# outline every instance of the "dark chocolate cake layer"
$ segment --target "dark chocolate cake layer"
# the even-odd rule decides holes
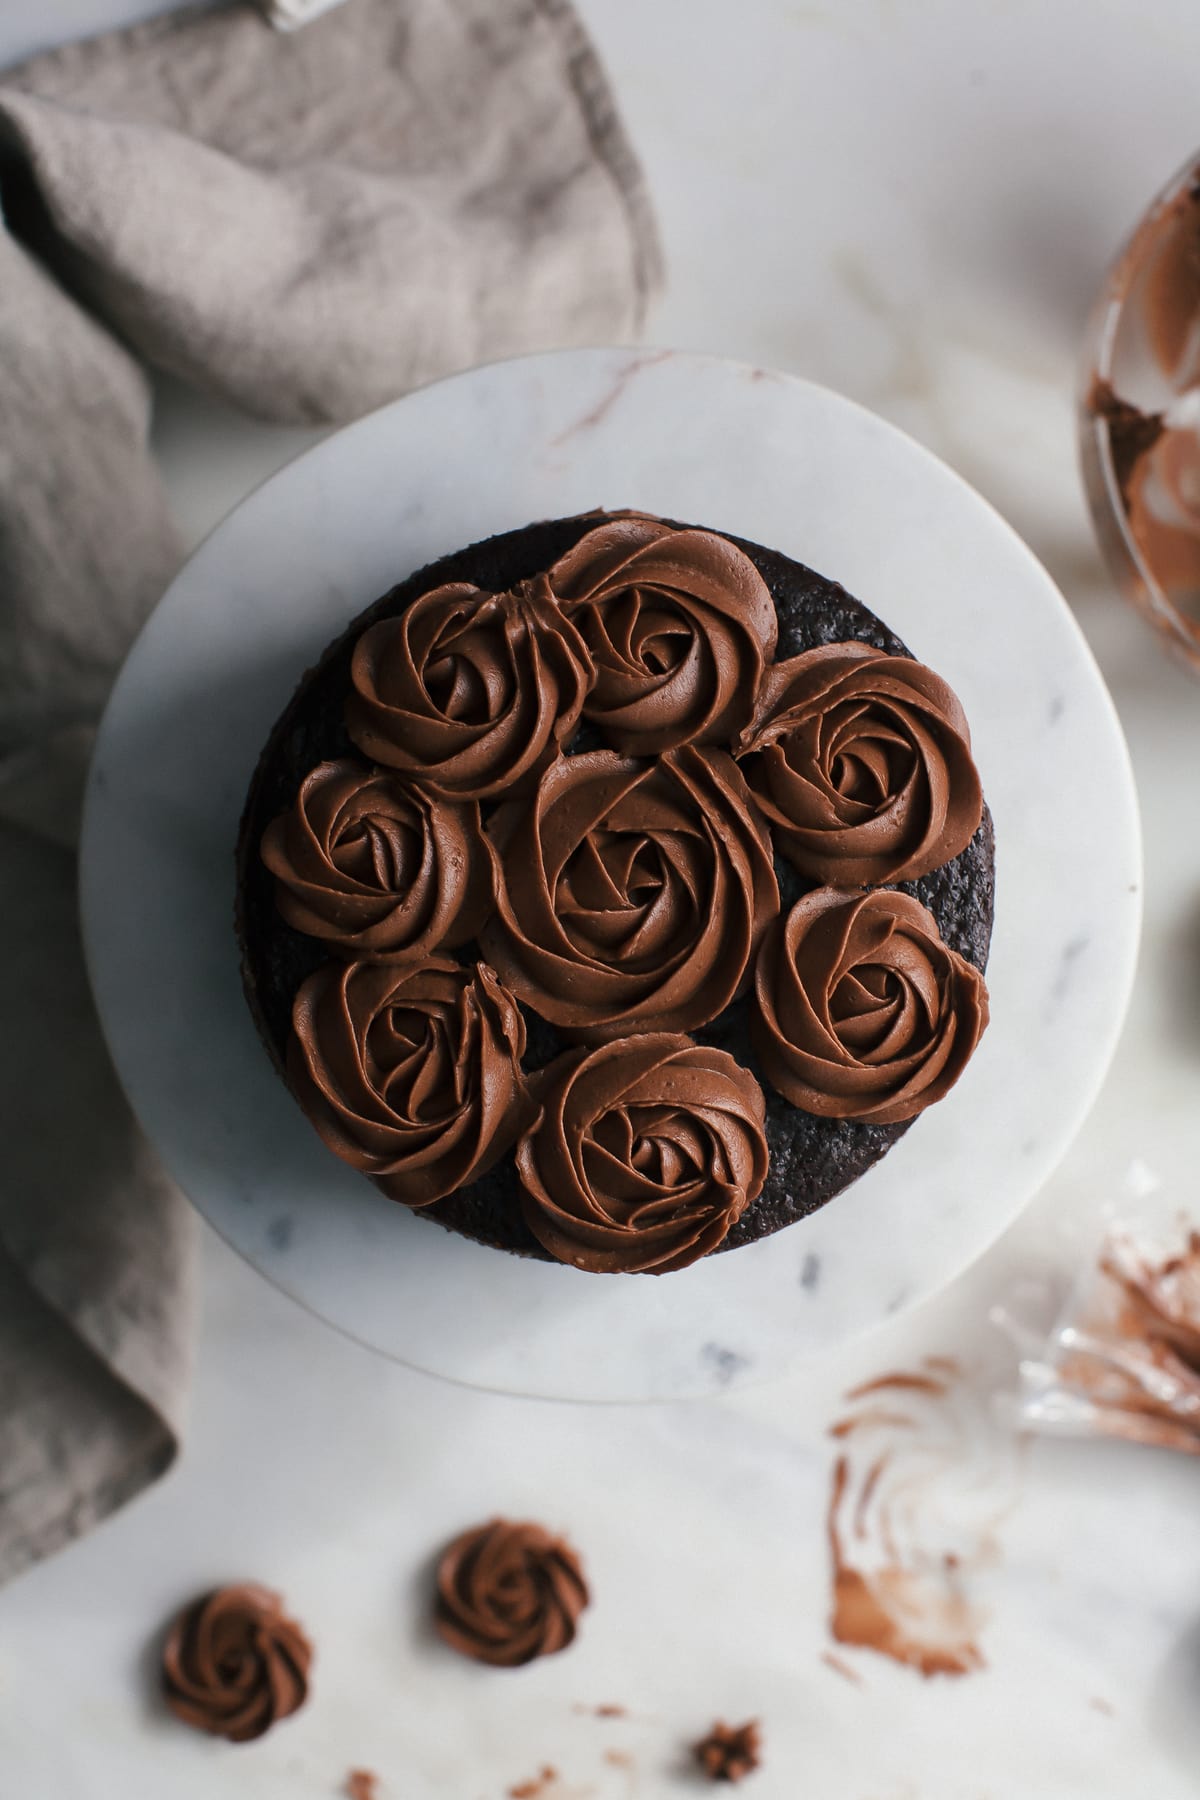
[[[342,717],[354,644],[368,624],[402,613],[419,595],[440,584],[463,580],[499,592],[546,569],[600,521],[595,513],[529,525],[457,551],[419,570],[354,619],[302,680],[265,745],[248,794],[237,849],[236,920],[246,995],[266,1047],[282,1076],[294,995],[305,977],[330,957],[327,946],[290,928],[275,910],[273,878],[259,860],[258,845],[269,821],[292,802],[305,774],[318,762],[355,754]],[[770,1169],[762,1192],[719,1248],[724,1251],[764,1237],[818,1209],[865,1173],[908,1128],[907,1124],[884,1125],[820,1118],[791,1105],[766,1082],[749,1042],[749,1002],[743,998],[694,1036],[728,1050],[757,1076],[766,1098]],[[892,654],[912,655],[897,636],[840,585],[770,549],[732,537],[757,567],[772,594],[779,620],[778,660],[824,644],[856,639]],[[986,966],[994,909],[994,842],[988,809],[969,847],[951,862],[914,882],[897,884],[930,909],[947,944],[982,971]],[[489,1245],[550,1260],[521,1219],[514,1159],[510,1153],[472,1185],[422,1210],[422,1215]],[[555,1028],[524,1008],[528,1034],[526,1070],[538,1069],[568,1047]],[[811,886],[782,855],[775,862],[785,912]],[[597,747],[602,741],[585,723],[568,747],[570,752]],[[456,953],[463,962],[473,960],[473,944]]]

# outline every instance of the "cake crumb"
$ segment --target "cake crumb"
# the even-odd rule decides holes
[[[862,1685],[862,1676],[856,1669],[835,1653],[830,1651],[824,1651],[821,1659],[828,1667],[848,1681],[855,1685]]]
[[[511,1786],[507,1791],[510,1800],[544,1800],[548,1789],[558,1781],[558,1773],[554,1765],[544,1764],[536,1776],[528,1780]]]
[[[363,1769],[353,1769],[348,1774],[344,1790],[347,1800],[379,1800],[379,1777],[374,1772]]]
[[[738,1782],[761,1765],[761,1730],[757,1720],[751,1720],[740,1726],[733,1727],[717,1721],[706,1736],[693,1746],[694,1756],[712,1781]]]

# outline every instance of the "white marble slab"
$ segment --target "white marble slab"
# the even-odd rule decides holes
[[[1103,1092],[1065,1161],[1015,1227],[944,1296],[774,1383],[702,1403],[609,1411],[483,1397],[414,1375],[346,1342],[270,1288],[210,1232],[193,1421],[179,1469],[110,1525],[0,1593],[0,1795],[11,1800],[334,1800],[352,1763],[379,1770],[383,1800],[501,1800],[548,1757],[589,1800],[684,1800],[677,1749],[715,1713],[763,1715],[768,1759],[744,1800],[1194,1800],[1198,1781],[1200,1465],[1134,1449],[1057,1444],[1035,1450],[986,1587],[985,1670],[958,1684],[928,1683],[867,1656],[855,1689],[820,1662],[829,1597],[824,1524],[831,1450],[823,1435],[846,1385],[925,1352],[969,1349],[988,1308],[1019,1275],[1078,1263],[1074,1232],[1111,1200],[1132,1157],[1149,1162],[1194,1209],[1200,1048],[1200,847],[1194,797],[1200,694],[1114,594],[1095,550],[1073,459],[1074,354],[1096,281],[1146,199],[1196,145],[1200,14],[1192,0],[1051,7],[1039,0],[579,0],[651,173],[673,277],[656,329],[663,338],[797,371],[840,388],[913,431],[997,504],[1056,576],[1099,658],[1131,746],[1146,828],[1146,934],[1129,1018]],[[597,1607],[572,1656],[494,1681],[426,1650],[420,1571],[447,1531],[498,1508],[525,1509],[571,1530],[594,1565]],[[312,1708],[261,1745],[227,1751],[166,1723],[153,1706],[151,1640],[170,1608],[208,1583],[243,1574],[277,1583],[319,1640]],[[177,512],[194,538],[292,452],[302,434],[264,428],[160,384],[155,434]],[[34,26],[48,38],[101,23],[139,0],[42,0]],[[640,1720],[603,1727],[568,1710],[577,1701],[628,1700]],[[604,1744],[634,1748],[637,1782],[602,1758]],[[3,29],[28,36],[30,8],[10,8]]]
[[[998,516],[954,474],[883,421],[821,388],[742,365],[665,352],[592,351],[531,358],[471,373],[408,398],[324,442],[255,493],[206,541],[174,583],[128,660],[102,727],[90,785],[81,857],[83,914],[94,987],[117,1065],[139,1115],[179,1182],[221,1232],[276,1284],[342,1330],[408,1364],[499,1391],[595,1400],[681,1397],[767,1377],[937,1290],[995,1238],[1061,1157],[1102,1080],[1128,997],[1140,916],[1140,843],[1129,762],[1111,704],[1080,633],[1046,573]],[[411,1217],[326,1153],[275,1077],[243,1005],[232,926],[232,852],[242,802],[262,741],[305,666],[364,604],[430,558],[498,530],[596,505],[637,507],[722,528],[782,549],[845,583],[950,680],[964,702],[997,832],[998,906],[989,975],[993,1023],[965,1078],[864,1180],[817,1215],[769,1239],[664,1279],[604,1277],[496,1254]]]

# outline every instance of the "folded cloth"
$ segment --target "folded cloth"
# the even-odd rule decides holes
[[[128,646],[181,554],[149,448],[149,364],[272,420],[346,420],[430,378],[506,352],[634,336],[659,279],[656,238],[640,175],[592,51],[567,0],[349,0],[301,30],[281,36],[249,4],[193,9],[34,59],[0,78],[0,933],[10,948],[0,1108],[0,1580],[84,1530],[170,1464],[180,1438],[192,1325],[195,1257],[189,1212],[137,1134],[104,1053],[76,938],[73,854],[84,770],[99,711]]]

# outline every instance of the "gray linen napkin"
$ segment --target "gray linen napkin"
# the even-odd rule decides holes
[[[151,403],[144,362],[274,420],[346,420],[428,378],[510,351],[632,336],[659,281],[656,239],[640,177],[594,56],[566,0],[353,0],[298,32],[280,36],[248,5],[192,10],[46,55],[0,77],[0,930],[9,951],[0,1092],[0,1581],[89,1527],[169,1465],[179,1443],[195,1306],[191,1216],[136,1131],[107,1060],[88,992],[75,923],[73,853],[84,769],[99,711],[129,643],[177,564],[180,550],[146,441]]]

